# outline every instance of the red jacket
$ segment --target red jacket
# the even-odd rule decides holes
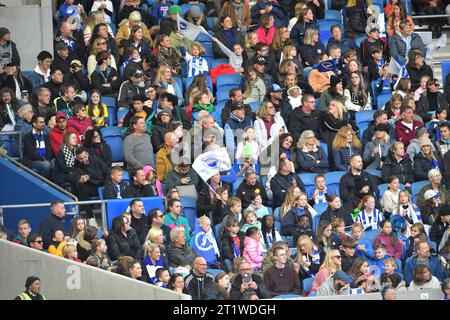
[[[419,128],[423,127],[423,123],[417,120],[413,120],[413,129],[412,131],[402,123],[401,119],[395,122],[397,140],[403,142],[405,149],[407,148],[411,140],[416,138],[416,130]]]
[[[62,131],[56,126],[50,131],[49,135],[51,147],[52,151],[54,155],[57,155],[63,141],[64,136],[66,132],[73,132],[77,134],[78,144],[82,143],[81,142],[79,137],[77,133],[73,128]]]
[[[67,130],[76,132],[79,137],[84,136],[86,131],[87,131],[88,127],[94,127],[91,119],[87,117],[84,118],[80,120],[75,116],[74,116],[67,120]]]

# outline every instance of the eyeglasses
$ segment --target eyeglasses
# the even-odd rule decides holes
[[[31,242],[42,244],[43,242],[43,240],[35,240],[37,241],[33,241]]]
[[[439,83],[435,83],[434,85],[433,83],[433,86],[438,87],[441,85]]]
[[[315,100],[311,100],[309,101],[304,101],[307,103],[315,103]]]
[[[333,258],[337,258],[339,259],[343,258],[339,255],[335,255],[337,256],[333,256]]]
[[[162,215],[158,215],[155,217],[160,218],[165,217]]]
[[[314,136],[308,136],[310,137],[306,137],[306,139],[312,139],[316,137]]]
[[[107,43],[105,42],[101,42],[97,43],[97,45],[104,45]]]

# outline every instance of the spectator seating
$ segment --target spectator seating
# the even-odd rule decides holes
[[[198,6],[201,10],[203,14],[206,14],[206,10],[204,4],[202,3],[186,3],[181,5],[181,16],[184,16],[187,12],[188,11],[194,6]]]
[[[228,64],[229,60],[224,58],[218,58],[220,59],[216,59],[212,61],[211,65],[211,69],[212,69],[222,64]]]
[[[355,40],[355,44],[359,47],[361,47],[361,45],[362,41],[366,39],[368,37],[366,36],[362,36],[360,37]]]
[[[428,180],[421,180],[423,181],[418,181],[411,184],[411,194],[413,202],[416,203],[418,194],[419,194],[421,189],[426,185],[430,183],[430,181]]]
[[[298,175],[305,187],[305,189],[308,199],[309,199],[315,189],[315,182],[314,180],[317,174],[315,173],[308,173],[304,172],[306,173],[301,173]]]
[[[102,101],[107,107],[108,114],[108,118],[109,122],[108,121],[108,126],[115,126],[117,123],[117,115],[116,104],[116,100],[112,97],[104,96],[106,97],[102,97]]]
[[[216,83],[217,93],[219,93],[219,89],[221,91],[226,91],[227,95],[228,95],[229,90],[236,87],[240,87],[240,83],[243,77],[239,74],[225,74],[223,75],[218,75],[216,79]]]
[[[328,145],[326,143],[322,142],[321,141],[320,145],[322,148],[326,156],[327,158],[328,156]]]
[[[121,119],[122,121],[124,117],[125,117],[129,110],[130,109],[122,107],[117,110],[117,122],[120,123]]]
[[[380,193],[379,199],[381,202],[381,199],[384,193],[388,188],[388,184],[386,183],[382,183],[384,184],[380,184],[378,185],[379,195]],[[400,188],[402,191],[405,187],[404,184],[400,184]]]
[[[332,36],[331,32],[328,30],[324,30],[320,31],[320,36],[319,34],[320,40],[325,47],[327,46],[329,40]]]
[[[229,99],[229,90],[224,90],[220,89],[222,90],[217,90],[216,96],[216,100],[215,103],[217,104],[221,104],[221,103],[225,104]]]
[[[183,211],[185,217],[188,221],[191,232],[195,231],[194,230],[197,217],[197,200],[191,197],[184,196],[180,198]]]
[[[341,12],[338,10],[332,9],[324,10],[324,12],[325,16],[324,19],[318,21],[319,23],[322,21],[334,21],[338,24],[340,24],[342,23],[342,19]]]
[[[325,212],[328,207],[328,203],[319,203],[321,204],[316,204],[314,205],[314,209],[315,209],[319,216],[324,212]]]
[[[387,102],[391,99],[392,95],[392,93],[385,93],[377,96],[377,106],[378,110],[380,110],[384,109]]]
[[[363,111],[356,112],[355,115],[355,121],[357,128],[366,127],[370,124],[369,123],[373,121],[373,115],[375,112],[375,110],[361,110]]]
[[[100,200],[104,200],[104,191],[105,187],[99,187],[98,190],[98,196]]]
[[[442,72],[442,84],[446,84],[445,83],[447,76],[450,72],[450,61],[443,61],[441,62]]]
[[[303,280],[302,283],[303,292],[307,292],[307,293],[311,291],[312,290],[312,286],[314,281],[314,277],[310,277]]]
[[[102,134],[104,139],[109,146],[110,146],[112,154],[112,161],[115,162],[122,161],[124,160],[123,149],[123,138],[121,132],[121,128],[117,126],[113,126],[111,127],[106,127],[101,129]]]
[[[213,86],[211,77],[209,75],[205,75],[206,77],[206,82],[208,87],[212,94],[213,90]],[[195,77],[187,77],[185,83],[184,92],[187,93],[187,91],[192,82],[194,78]]]
[[[342,176],[347,172],[343,171],[332,171],[334,172],[329,172],[325,174],[325,182],[326,180],[328,194],[334,194],[338,195],[340,194],[339,189],[339,183]]]
[[[380,234],[380,230],[378,229],[371,229],[373,230],[369,230],[365,231],[363,236],[362,239],[368,240],[373,246],[376,237]]]
[[[22,70],[21,72],[23,76],[27,78],[28,79],[30,79],[34,71],[32,70]]]
[[[380,178],[381,178],[381,172],[380,170],[372,169],[365,169],[365,171],[371,174]]]
[[[261,104],[261,102],[257,101],[258,102],[254,102],[250,103],[250,104],[252,111],[252,112],[256,113],[259,108]]]

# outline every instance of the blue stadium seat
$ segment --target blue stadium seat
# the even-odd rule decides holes
[[[238,188],[240,184],[244,181],[244,177],[242,176],[238,176],[240,177],[237,177],[236,181],[233,182],[232,187],[232,193],[235,195]]]
[[[431,240],[428,241],[432,249],[436,252],[439,252],[437,251],[438,249],[437,243]]]
[[[208,42],[206,43],[202,43],[202,44],[205,49],[205,53],[203,55],[204,58],[210,58],[214,59],[214,56],[212,43]]]
[[[323,44],[326,48],[329,40],[332,36],[331,32],[328,30],[321,30],[320,33],[319,37],[322,44]]]
[[[450,61],[443,61],[441,62],[442,72],[442,84],[445,84],[445,81],[447,76],[450,72]]]
[[[100,200],[104,200],[104,187],[99,187],[98,190],[98,196]]]
[[[125,117],[129,110],[130,109],[122,107],[117,110],[117,121],[118,123]]]
[[[360,37],[355,40],[355,43],[360,49],[362,41],[366,39],[368,37],[366,36],[362,36]]]
[[[256,113],[259,108],[261,104],[261,102],[257,101],[258,102],[253,102],[249,104],[251,106],[252,112],[255,112]]]
[[[305,186],[308,185],[315,185],[315,178],[317,174],[315,173],[300,173],[298,176],[302,181]]]
[[[391,99],[392,95],[392,93],[385,93],[377,96],[377,106],[378,110],[382,110],[386,104]]]
[[[229,99],[229,90],[221,90],[216,92],[216,104],[221,104],[221,103],[225,104]]]
[[[308,292],[312,290],[312,286],[314,281],[314,278],[312,277],[308,278],[307,278],[302,281],[302,285],[303,289],[304,292]]]
[[[332,20],[320,19],[322,20],[317,20],[318,25],[320,30],[318,31],[330,31],[330,30],[332,26],[337,24],[341,26],[341,30],[344,30],[344,26],[337,21],[333,20]]]
[[[224,74],[226,75],[221,75],[217,76],[216,81],[216,87],[218,91],[219,89],[219,88],[224,86],[227,85],[232,85],[235,87],[239,87],[242,79],[242,76],[239,74]]]
[[[359,130],[357,133],[358,135],[358,137],[361,141],[363,136],[364,131],[368,128],[368,124],[367,123],[363,123],[358,126]]]
[[[217,241],[221,240],[220,239],[220,230],[221,224],[218,224],[214,226],[214,234]]]
[[[355,120],[356,126],[360,127],[362,124],[362,126],[369,125],[369,123],[373,121],[373,115],[375,112],[375,110],[361,110],[363,111],[356,112],[355,115]]]
[[[181,5],[181,16],[184,16],[189,9],[194,6],[198,6],[205,15],[206,11],[205,7],[203,3],[186,3]]]
[[[216,59],[212,61],[211,65],[211,69],[216,67],[222,64],[229,64],[229,59],[223,58],[218,58],[220,59]]]
[[[320,215],[316,215],[313,219],[313,223],[312,227],[315,234],[317,232],[317,228],[320,221]]]
[[[312,70],[312,68],[310,67],[306,67],[305,69],[304,67],[305,78],[309,84],[309,76]]]
[[[334,172],[329,172],[325,174],[325,182],[326,180],[328,194],[333,194],[339,195],[339,182],[341,178],[346,172],[344,171],[332,171]]]
[[[319,216],[320,215],[324,212],[325,212],[328,207],[328,203],[319,203],[321,204],[316,204],[315,203],[314,208],[317,212]]]
[[[286,295],[281,295],[273,297],[272,299],[284,299],[295,298],[299,298],[303,297],[301,295],[291,294],[284,294]]]
[[[365,231],[363,236],[362,239],[367,240],[373,245],[376,237],[380,234],[380,230],[378,229],[371,229],[373,230],[369,230]]]
[[[381,202],[381,199],[384,193],[388,188],[388,183],[383,183],[385,184],[379,184],[378,187],[379,192],[380,196],[379,199]],[[406,187],[402,184],[400,184],[400,189],[402,190]]]
[[[174,77],[173,78],[184,95],[184,90],[183,90],[184,88],[183,83],[183,79],[181,77],[178,76]]]
[[[210,37],[209,35],[204,33],[200,33],[196,38],[195,41],[199,42],[203,45],[205,43],[212,43],[213,39],[212,41],[211,35]]]
[[[371,174],[380,178],[381,178],[381,172],[380,170],[372,169],[366,169],[365,171]]]
[[[117,112],[115,106],[108,106],[107,104],[108,120],[108,126],[113,126],[117,125]]]
[[[213,86],[211,77],[209,75],[205,75],[206,79],[207,86],[212,93],[213,91]],[[186,77],[184,90],[187,94],[187,91],[192,82],[194,78],[195,77],[188,77],[187,79]]]
[[[329,10],[324,10],[324,15],[325,13],[324,20],[335,21],[339,24],[343,23],[342,22],[342,18],[341,13],[339,10],[331,9],[327,9]]]
[[[196,221],[197,217],[197,209],[195,208],[187,207],[183,207],[183,212],[185,217],[188,221],[190,230],[191,232],[194,231]]]
[[[430,183],[430,181],[428,180],[424,180],[422,181],[418,181],[411,184],[411,191],[412,199],[414,203],[417,201],[417,197],[420,192],[421,189],[426,185]]]
[[[207,25],[209,29],[214,31],[215,29],[216,31],[216,27],[219,21],[220,20],[216,17],[207,17]]]
[[[220,269],[207,269],[207,272],[211,274],[215,277],[220,273],[224,271]]]
[[[129,183],[130,181],[130,176],[128,171],[127,170],[123,170],[122,180]]]
[[[108,106],[116,107],[117,103],[116,99],[112,97],[107,96],[103,96],[101,99],[104,104]]]
[[[220,118],[222,111],[226,103],[226,102],[223,101],[219,103],[216,100],[215,109],[216,115],[220,116],[218,117]],[[217,122],[219,122],[217,118],[216,121]]]
[[[124,160],[123,149],[123,138],[121,132],[121,128],[117,126],[113,127],[106,127],[101,129],[101,131],[106,143],[110,146],[112,154],[112,161],[115,162],[122,161]]]

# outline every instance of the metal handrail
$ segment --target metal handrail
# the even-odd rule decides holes
[[[450,14],[439,14],[441,15],[437,14],[439,15],[421,15],[411,16],[412,19],[425,18],[446,18],[450,17]]]
[[[73,194],[64,189],[58,185],[42,176],[37,173],[11,157],[7,155],[3,154],[0,155],[0,156],[5,157],[4,158],[20,168],[28,173],[41,180],[50,186],[56,189],[60,192],[66,195],[75,201],[78,201],[78,198]]]
[[[101,216],[102,223],[102,227],[106,229],[107,225],[106,220],[107,220],[106,213],[106,204],[107,200],[97,200],[81,201],[75,200],[77,201],[72,201],[64,202],[65,207],[67,204],[68,206],[72,205],[76,206],[83,205],[97,204],[101,204],[101,208],[102,218]],[[3,209],[14,209],[27,208],[44,207],[48,207],[52,204],[50,203],[38,203],[34,204],[27,204],[5,205],[0,205],[0,212],[3,212]],[[68,215],[74,215],[77,213],[75,212],[69,212]]]

